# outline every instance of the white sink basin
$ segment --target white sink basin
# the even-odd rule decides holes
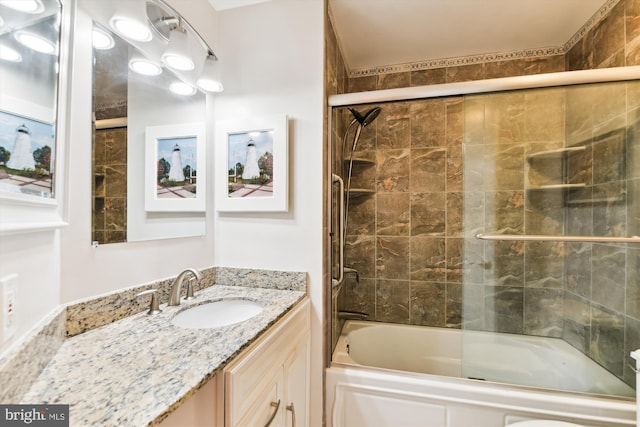
[[[176,326],[189,329],[205,329],[214,328],[231,325],[245,321],[257,315],[263,311],[263,307],[258,303],[250,300],[242,299],[226,299],[192,307],[182,311],[172,318],[171,323]]]

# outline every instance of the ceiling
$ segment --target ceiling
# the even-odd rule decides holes
[[[509,52],[517,56],[542,56],[541,53],[550,54],[564,53],[573,36],[583,28],[592,26],[603,12],[610,10],[619,0],[328,0],[330,15],[345,62],[350,73],[366,73],[380,67],[399,67],[419,63],[425,68],[431,68],[428,63],[439,60]]]
[[[585,29],[589,29],[620,0],[327,0],[331,19],[349,74],[354,75],[415,69],[438,68],[455,62],[486,61],[487,57],[498,58],[497,54],[511,58],[538,57],[547,55],[564,54],[580,37]],[[208,0],[217,11],[263,2],[270,0]]]

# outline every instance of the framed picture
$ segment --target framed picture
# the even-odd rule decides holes
[[[53,189],[54,160],[55,150],[55,133],[54,124],[44,122],[9,112],[0,110],[0,191],[13,192],[48,198],[52,197]]]
[[[205,123],[192,123],[173,125],[146,127],[145,132],[145,211],[152,211],[194,212],[205,211],[206,207],[205,201],[206,189]]]
[[[216,210],[221,211],[240,212],[244,211],[283,212],[288,211],[288,123],[286,115],[258,117],[240,122],[219,123],[216,141]]]

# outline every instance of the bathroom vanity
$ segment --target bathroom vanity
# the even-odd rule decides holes
[[[149,315],[146,309],[123,314],[116,320],[103,318],[105,314],[121,311],[123,302],[136,300],[136,295],[152,286],[162,290],[161,301],[165,301],[167,285],[165,281],[130,289],[70,305],[48,320],[45,326],[15,352],[0,358],[0,372],[3,378],[15,378],[16,384],[6,383],[7,389],[17,390],[18,394],[2,396],[2,400],[26,404],[70,404],[70,426],[143,426],[152,425],[175,426],[308,425],[310,311],[305,274],[218,268],[205,273],[206,287],[198,289],[194,298],[174,307],[160,304],[161,313]],[[214,301],[239,299],[253,301],[263,309],[248,320],[224,326],[201,328],[177,326],[171,322],[179,313]],[[45,360],[38,360],[42,347],[50,348],[59,337],[62,344]],[[33,371],[37,371],[33,380],[26,377]],[[20,385],[27,383],[27,389],[20,392]]]

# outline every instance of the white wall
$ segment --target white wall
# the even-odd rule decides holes
[[[312,376],[311,417],[313,426],[320,425],[322,413],[322,234],[323,68],[323,18],[324,8],[322,0],[275,0],[268,2],[219,12],[219,35],[214,46],[219,57],[225,91],[215,97],[215,121],[241,120],[255,116],[285,114],[289,116],[289,170],[290,188],[289,213],[216,213],[215,265],[302,271],[309,273],[309,290],[312,302]],[[217,145],[225,141],[214,141]]]

